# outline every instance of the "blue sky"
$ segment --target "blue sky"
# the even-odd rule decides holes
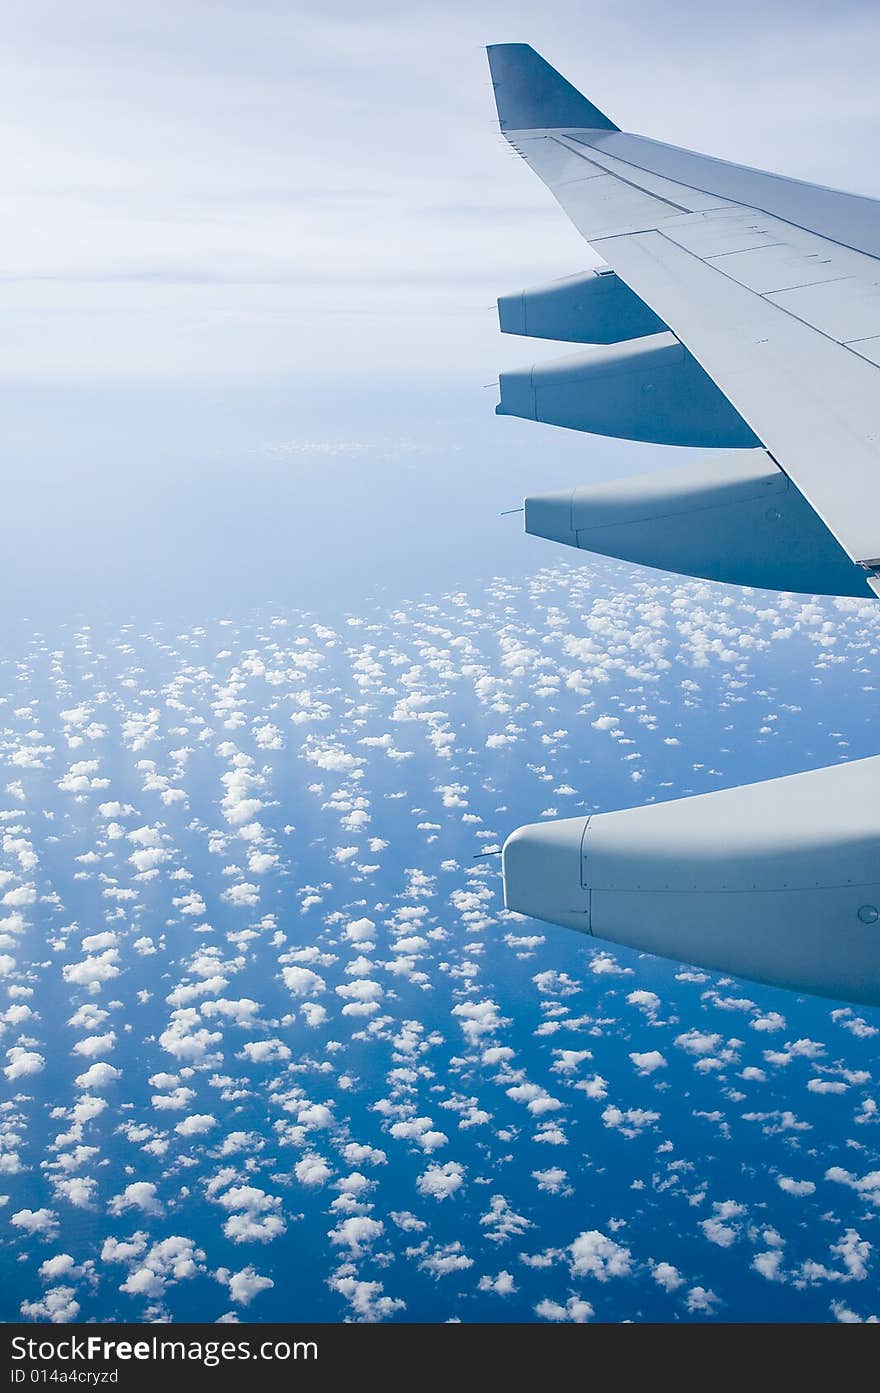
[[[11,121],[4,130],[4,340],[0,363],[6,529],[0,561],[0,1022],[7,1089],[0,1122],[5,1319],[852,1320],[876,1317],[876,1012],[860,1012],[616,951],[504,913],[496,860],[472,858],[526,820],[685,794],[874,753],[878,620],[872,603],[760,595],[578,558],[520,532],[523,493],[658,467],[671,453],[493,416],[498,370],[560,351],[498,335],[494,297],[588,265],[589,251],[497,133],[483,45],[530,41],[626,128],[795,175],[877,194],[879,20],[872,6],[745,5],[725,19],[694,4],[507,5],[311,6],[304,4],[37,4],[21,8],[0,60]]]

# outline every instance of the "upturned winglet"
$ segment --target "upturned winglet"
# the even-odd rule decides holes
[[[618,130],[617,126],[590,102],[528,44],[503,44],[489,46],[487,50],[501,131],[543,128],[566,128]]]

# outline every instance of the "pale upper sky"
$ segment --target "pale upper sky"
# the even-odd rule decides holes
[[[3,323],[0,376],[8,381],[309,379],[497,375],[498,366],[522,361],[523,345],[499,340],[491,307],[497,294],[581,268],[588,253],[548,195],[497,135],[484,44],[529,41],[625,128],[791,174],[878,194],[880,14],[873,4],[747,2],[727,10],[686,0],[550,0],[543,7],[517,0],[414,0],[409,5],[302,0],[152,0],[29,0],[12,4],[0,64],[5,111],[1,138]]]
[[[880,144],[880,13],[873,4],[747,0],[724,9],[694,0],[546,0],[411,0],[410,4],[325,0],[10,0],[0,60],[0,191],[2,330],[0,337],[0,494],[7,523],[0,555],[0,620],[134,607],[147,616],[187,609],[196,615],[271,601],[316,608],[359,603],[365,588],[396,597],[577,559],[550,543],[523,537],[515,509],[525,494],[669,465],[669,451],[493,416],[498,370],[564,351],[498,334],[495,297],[584,267],[590,253],[549,195],[498,134],[484,47],[488,42],[529,41],[624,128],[782,172],[880,195],[876,150]]]

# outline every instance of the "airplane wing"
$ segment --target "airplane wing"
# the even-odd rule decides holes
[[[526,498],[525,530],[563,543],[682,573],[770,588],[869,597],[880,583],[880,202],[748,169],[623,132],[526,44],[488,49],[501,131],[547,186],[605,264],[583,273],[498,299],[503,331],[588,346],[557,361],[501,374],[499,411],[593,433],[707,449],[706,458],[646,476]],[[503,869],[506,908],[642,950],[787,987],[858,1002],[880,1004],[880,836],[875,813],[880,757],[697,797],[520,827],[504,842]]]
[[[715,513],[701,554],[674,565],[675,545],[661,542],[658,561],[645,544],[645,499],[631,496],[612,524],[641,522],[641,540],[599,535],[608,525],[603,494],[557,497],[555,507],[533,505],[537,530],[561,540],[639,561],[685,572],[784,589],[863,595],[880,585],[880,202],[753,170],[621,131],[526,44],[490,46],[488,53],[501,130],[605,263],[605,268],[499,300],[502,329],[605,346],[502,377],[499,411],[599,433],[733,452],[709,461],[697,483],[699,509],[711,513],[735,497],[746,555],[726,561],[717,548],[732,545],[726,517]],[[759,564],[754,556],[756,522],[767,560]],[[686,482],[684,512],[694,507],[693,485]]]

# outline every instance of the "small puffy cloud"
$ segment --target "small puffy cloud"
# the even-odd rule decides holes
[[[559,1323],[564,1322],[585,1323],[593,1317],[594,1309],[590,1303],[578,1297],[569,1297],[564,1305],[549,1299],[541,1300],[534,1308],[535,1312],[541,1319]]]
[[[297,1121],[302,1127],[320,1129],[331,1127],[334,1120],[331,1108],[326,1103],[309,1103],[299,1108],[297,1115]]]
[[[190,917],[200,917],[207,913],[207,906],[203,898],[198,892],[191,890],[184,895],[173,899],[172,904],[181,914]]]
[[[438,1280],[455,1272],[467,1270],[473,1266],[473,1260],[466,1254],[460,1241],[456,1240],[443,1246],[437,1245],[431,1253],[426,1251],[419,1264],[419,1268]]]
[[[739,1238],[739,1226],[734,1222],[746,1213],[745,1207],[734,1201],[729,1200],[713,1203],[713,1216],[700,1222],[700,1227],[708,1241],[722,1248],[729,1248]]]
[[[406,1309],[406,1303],[401,1299],[385,1295],[383,1284],[376,1281],[367,1281],[359,1279],[343,1268],[329,1280],[329,1286],[341,1295],[349,1303],[353,1319],[359,1322],[374,1323],[389,1318],[397,1312]]]
[[[86,1090],[97,1089],[109,1086],[113,1082],[121,1077],[121,1070],[104,1061],[94,1063],[83,1073],[77,1076],[75,1081],[78,1087]]]
[[[641,1053],[637,1052],[630,1053],[629,1057],[639,1074],[645,1076],[663,1068],[667,1068],[667,1061],[659,1050],[655,1050]]]
[[[97,1183],[92,1177],[76,1176],[63,1179],[55,1179],[53,1183],[57,1198],[61,1198],[78,1208],[90,1208],[97,1188]]]
[[[40,1073],[45,1067],[45,1057],[38,1052],[18,1047],[13,1047],[7,1050],[7,1058],[10,1062],[4,1067],[4,1072],[8,1080],[12,1081]]]
[[[58,782],[58,788],[62,791],[80,794],[109,787],[110,782],[108,778],[96,777],[99,769],[99,760],[75,761],[69,768],[67,772]]]
[[[608,1083],[601,1075],[595,1074],[591,1078],[578,1082],[575,1087],[586,1094],[586,1096],[596,1101],[602,1101],[607,1097]]]
[[[390,1217],[397,1227],[406,1232],[421,1232],[425,1230],[427,1226],[425,1222],[419,1219],[409,1211],[391,1211]]]
[[[231,1298],[237,1305],[248,1306],[262,1292],[273,1288],[275,1284],[271,1278],[258,1274],[253,1266],[248,1266],[235,1273],[230,1273],[225,1269],[220,1269],[217,1274],[217,1278],[228,1286]]]
[[[44,1281],[52,1281],[69,1274],[75,1274],[77,1270],[74,1258],[69,1253],[60,1253],[53,1257],[45,1260],[40,1264],[39,1275]]]
[[[655,1281],[665,1292],[672,1293],[683,1285],[685,1280],[675,1266],[665,1261],[652,1264],[652,1275]]]
[[[712,1315],[719,1304],[719,1297],[711,1290],[699,1285],[691,1288],[688,1293],[686,1301],[687,1309],[690,1313]]]
[[[192,1064],[202,1060],[211,1050],[222,1041],[222,1035],[218,1032],[211,1032],[202,1025],[200,1013],[192,1008],[182,1008],[172,1012],[170,1024],[159,1038],[160,1046],[182,1063]]]
[[[145,1252],[147,1245],[147,1233],[139,1230],[126,1240],[119,1240],[114,1237],[108,1237],[104,1242],[101,1249],[101,1260],[108,1263],[113,1262],[125,1263],[136,1259]]]
[[[352,1166],[361,1166],[365,1164],[374,1165],[384,1165],[388,1161],[385,1151],[367,1144],[351,1143],[345,1144],[343,1155],[347,1163]]]
[[[331,1168],[323,1157],[316,1153],[308,1153],[294,1166],[294,1174],[300,1183],[310,1188],[317,1188],[323,1186],[333,1173]]]
[[[4,893],[0,900],[0,904],[13,908],[30,906],[36,902],[37,894],[36,887],[29,882],[12,888]]]
[[[825,1173],[825,1179],[832,1182],[845,1185],[855,1190],[876,1207],[880,1208],[880,1170],[869,1172],[863,1176],[859,1177],[839,1166],[834,1166],[827,1169]]]
[[[326,1021],[328,1013],[324,1006],[314,1001],[306,1001],[300,1008],[300,1013],[306,1024],[309,1028],[317,1028]]]
[[[281,975],[285,985],[294,997],[307,997],[314,996],[326,990],[326,983],[322,977],[311,969],[296,965],[283,968]]]
[[[376,926],[374,922],[368,918],[362,917],[349,922],[344,931],[346,938],[355,943],[362,943],[374,937]]]
[[[597,1230],[583,1231],[570,1246],[571,1261],[570,1266],[574,1276],[592,1276],[603,1282],[610,1278],[627,1276],[632,1267],[630,1250]]]
[[[616,976],[633,975],[633,969],[621,966],[611,953],[604,951],[599,951],[592,956],[589,966],[590,972],[597,976]]]
[[[88,956],[80,962],[66,965],[63,969],[64,980],[74,985],[86,987],[94,992],[100,991],[101,985],[118,977],[121,970],[118,965],[119,951],[115,948],[110,948],[100,953]]]
[[[10,1221],[12,1225],[26,1233],[47,1239],[54,1236],[58,1229],[58,1216],[56,1212],[48,1208],[42,1208],[35,1210],[28,1208],[24,1208],[12,1214]]]
[[[361,758],[352,755],[340,747],[328,744],[313,746],[305,751],[306,757],[322,770],[335,773],[348,773],[361,767],[364,762]]]
[[[574,1073],[585,1060],[592,1058],[592,1051],[586,1050],[554,1049],[553,1053],[555,1057],[552,1067],[553,1071],[564,1075]]]
[[[651,1127],[659,1121],[660,1114],[652,1110],[636,1108],[621,1109],[615,1105],[610,1104],[602,1111],[602,1120],[605,1126],[611,1129],[619,1130],[623,1135],[631,1139],[647,1128]]]
[[[204,1270],[205,1255],[189,1237],[174,1235],[155,1243],[147,1250],[147,1234],[137,1233],[127,1242],[106,1239],[102,1249],[102,1260],[130,1264],[127,1277],[120,1287],[121,1292],[150,1301],[162,1297],[168,1285],[191,1278]]]
[[[240,882],[223,892],[222,898],[237,907],[253,907],[259,903],[259,887],[249,882]]]
[[[130,855],[128,859],[138,873],[146,875],[154,871],[169,859],[169,854],[167,850],[161,847],[148,847],[137,850]]]
[[[786,1028],[786,1018],[777,1012],[768,1012],[759,1015],[749,1022],[750,1028],[759,1032],[772,1033]]]
[[[247,1185],[234,1185],[224,1193],[216,1197],[215,1202],[228,1211],[229,1215],[223,1226],[225,1235],[234,1243],[251,1242],[271,1242],[286,1231],[286,1225],[280,1213],[281,1205],[280,1199],[255,1186]]]
[[[756,1254],[751,1264],[752,1268],[767,1280],[772,1281],[780,1281],[784,1280],[782,1273],[783,1253],[779,1248],[774,1247]]]
[[[701,1031],[695,1028],[676,1036],[674,1042],[676,1046],[697,1057],[714,1054],[722,1043],[722,1038],[719,1034]]]
[[[784,1176],[779,1176],[777,1180],[778,1187],[788,1194],[798,1197],[803,1197],[811,1195],[816,1191],[816,1185],[812,1181],[806,1180],[797,1180],[793,1178]]]
[[[291,1049],[279,1039],[268,1039],[266,1040],[249,1042],[244,1045],[239,1056],[255,1063],[283,1062],[291,1059]]]
[[[153,1108],[159,1111],[183,1111],[190,1103],[195,1096],[194,1090],[186,1087],[177,1087],[166,1093],[152,1094],[151,1101]]]
[[[361,1256],[364,1252],[384,1231],[384,1224],[365,1215],[356,1215],[340,1221],[335,1228],[328,1233],[331,1243],[344,1248],[354,1257]]]
[[[531,1226],[531,1221],[514,1211],[505,1197],[500,1195],[491,1196],[489,1211],[480,1217],[480,1225],[487,1230],[487,1235],[492,1241],[501,1243],[518,1236]]]
[[[493,1000],[486,999],[478,1002],[464,1002],[453,1007],[451,1014],[458,1019],[464,1033],[470,1044],[477,1044],[483,1035],[493,1033],[509,1022],[503,1019],[500,1015],[498,1006]]]
[[[88,953],[99,952],[118,945],[118,937],[115,931],[106,930],[93,934],[86,935],[81,941],[81,951]]]
[[[147,1214],[159,1215],[163,1213],[163,1207],[157,1193],[157,1187],[153,1182],[141,1182],[130,1183],[122,1192],[111,1199],[108,1206],[111,1213],[118,1215],[129,1209],[136,1209]]]
[[[365,978],[357,978],[351,982],[335,987],[336,994],[345,999],[347,1003],[342,1010],[343,1016],[359,1016],[372,1014],[377,1010],[380,998],[384,995],[383,990],[379,983]]]
[[[177,1123],[174,1130],[179,1134],[186,1137],[191,1136],[203,1135],[217,1125],[217,1118],[212,1114],[193,1114]]]
[[[116,1033],[111,1031],[105,1034],[89,1036],[75,1043],[72,1052],[86,1058],[96,1058],[108,1053],[112,1050],[116,1042]]]
[[[81,1309],[73,1287],[64,1285],[48,1288],[43,1296],[33,1301],[22,1301],[20,1308],[21,1313],[25,1318],[36,1321],[61,1324],[75,1321]]]
[[[205,1002],[199,1009],[202,1016],[211,1019],[218,1017],[229,1020],[238,1026],[249,1028],[254,1025],[254,1018],[260,1010],[259,1002],[250,998],[229,999],[222,997],[217,999]]]
[[[448,1144],[448,1138],[446,1134],[434,1128],[430,1117],[416,1117],[397,1122],[392,1125],[390,1131],[391,1136],[399,1140],[411,1141],[419,1145],[423,1150],[429,1154]]]
[[[432,1197],[438,1201],[446,1199],[458,1191],[464,1183],[464,1167],[459,1163],[451,1161],[441,1165],[431,1165],[417,1180],[417,1188],[420,1194]]]
[[[532,1172],[532,1177],[536,1180],[539,1190],[552,1194],[571,1192],[567,1184],[567,1171],[558,1167],[553,1167],[545,1170],[536,1170]]]
[[[626,999],[627,1003],[636,1007],[650,1016],[655,1016],[661,1004],[660,997],[655,993],[646,989],[638,989],[628,993]]]

